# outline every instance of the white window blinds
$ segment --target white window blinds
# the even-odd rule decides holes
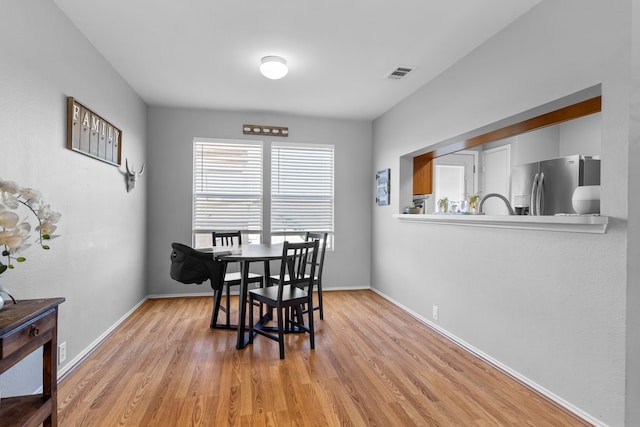
[[[333,233],[334,204],[334,145],[301,144],[274,142],[272,148],[271,216],[271,233],[275,234],[296,231],[325,231]]]
[[[193,234],[208,233],[214,230],[246,230],[258,232],[262,230],[263,181],[262,176],[262,142],[205,139],[207,140],[194,140]]]

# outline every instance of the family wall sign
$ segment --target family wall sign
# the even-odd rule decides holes
[[[67,147],[70,149],[116,166],[121,166],[121,152],[122,134],[121,130],[105,119],[90,109],[80,103],[72,97],[67,97],[68,114],[67,127]]]

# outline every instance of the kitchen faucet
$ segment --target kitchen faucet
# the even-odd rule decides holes
[[[484,202],[489,198],[493,197],[497,197],[504,201],[505,204],[508,209],[510,215],[515,215],[515,213],[510,203],[507,198],[502,195],[498,193],[490,193],[486,195],[485,195],[480,202],[479,208],[479,212],[482,213],[482,210]]]

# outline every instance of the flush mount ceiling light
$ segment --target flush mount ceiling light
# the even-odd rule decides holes
[[[266,77],[270,79],[281,79],[287,74],[288,70],[286,60],[280,57],[276,56],[266,56],[261,59],[260,72]]]

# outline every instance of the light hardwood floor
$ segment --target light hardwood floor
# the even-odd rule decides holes
[[[286,360],[279,360],[277,343],[258,335],[254,344],[241,351],[235,349],[234,331],[208,329],[212,299],[203,297],[148,300],[87,358],[61,381],[58,392],[60,426],[67,426],[384,426],[580,426],[589,425],[460,348],[370,290],[324,292],[325,320],[320,321],[316,311],[316,349],[311,352],[307,335],[291,334],[287,336]]]

